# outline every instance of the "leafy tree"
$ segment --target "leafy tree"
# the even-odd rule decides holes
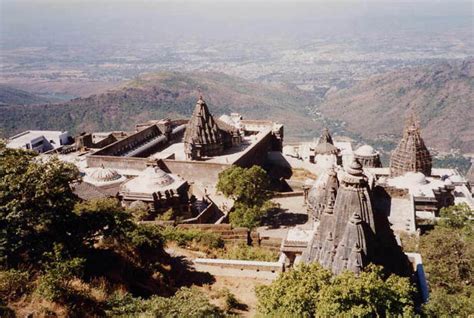
[[[232,225],[238,227],[246,227],[250,229],[257,227],[260,223],[263,216],[265,216],[270,209],[274,207],[271,201],[267,201],[261,206],[256,205],[252,206],[248,206],[239,202],[236,202],[232,211],[229,216],[229,220]]]
[[[408,279],[393,275],[386,277],[380,267],[370,266],[358,276],[350,272],[346,272],[334,277],[328,270],[324,269],[318,264],[301,265],[290,271],[284,273],[275,281],[271,285],[258,287],[256,292],[259,302],[259,311],[263,314],[269,315],[297,317],[367,316],[412,316],[414,312],[414,306],[413,295],[415,290]]]
[[[339,316],[374,317],[395,316],[414,317],[414,295],[416,290],[411,284],[408,278],[404,278],[394,275],[387,277],[384,274],[381,267],[369,266],[366,271],[362,272],[357,276],[350,272],[345,272],[335,277],[331,280],[331,284],[322,290],[316,313],[322,317]]]
[[[217,186],[218,191],[221,191],[225,196],[230,197],[236,201],[247,206],[261,206],[264,202],[270,198],[271,194],[269,190],[270,182],[265,170],[258,166],[253,166],[249,169],[236,166],[232,166],[219,174]]]
[[[65,230],[72,228],[77,224],[76,217],[71,211],[77,200],[70,187],[70,183],[79,179],[79,173],[76,167],[70,164],[64,163],[55,158],[45,162],[37,159],[33,153],[20,150],[6,148],[4,143],[0,143],[0,265],[12,265],[24,262],[34,264],[41,259],[44,252],[51,251],[55,242],[61,242],[66,247],[73,249],[77,244],[76,238],[72,233]]]
[[[447,228],[464,229],[467,231],[472,231],[472,227],[474,223],[474,213],[466,203],[456,205],[442,208],[440,211],[440,220],[438,221],[438,225]]]
[[[260,166],[254,166],[250,168],[243,168],[236,166],[232,166],[219,174],[219,179],[216,188],[226,196],[235,200],[234,208],[229,217],[231,223],[235,226],[252,228],[258,226],[262,217],[274,206],[269,200],[271,196],[271,192],[269,191],[270,181],[265,171]]]
[[[428,303],[423,306],[427,316],[468,316],[474,314],[474,285],[472,287],[474,263],[474,243],[472,211],[464,204],[441,209],[440,219],[432,230],[420,237],[420,251],[423,257],[424,265],[430,289],[430,297]]]
[[[257,287],[256,294],[259,302],[258,307],[260,313],[268,315],[275,314],[283,316],[291,316],[306,317],[313,316],[316,312],[320,296],[320,291],[330,283],[331,274],[328,270],[324,269],[318,264],[315,263],[310,265],[302,264],[292,270],[283,273],[270,285]]]

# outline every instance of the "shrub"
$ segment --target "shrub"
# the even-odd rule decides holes
[[[227,259],[249,260],[260,261],[264,261],[273,262],[278,260],[278,252],[269,250],[261,247],[255,246],[249,246],[243,243],[241,244],[236,244],[228,246],[221,252],[216,255],[217,257]]]
[[[0,271],[0,298],[9,301],[13,300],[17,298],[29,290],[29,273],[13,269],[4,271]]]
[[[229,220],[231,224],[235,227],[244,227],[252,229],[260,225],[262,217],[264,217],[268,212],[270,210],[275,207],[271,201],[267,201],[261,205],[250,206],[237,202],[236,202],[234,206],[234,210],[229,214]]]
[[[197,289],[193,288],[181,288],[174,296],[167,298],[158,296],[154,296],[148,299],[135,298],[128,294],[122,295],[116,295],[109,300],[108,305],[109,309],[107,313],[110,316],[132,316],[171,317],[175,318],[182,317],[198,318],[213,317],[222,317],[223,313],[216,306],[212,305],[204,294]]]
[[[164,227],[161,232],[166,241],[176,242],[179,246],[194,247],[196,248],[203,247],[214,249],[220,248],[224,247],[224,242],[218,234],[197,229],[185,229],[177,227]]]
[[[385,277],[380,267],[370,266],[363,272],[357,275],[351,272],[346,272],[334,277],[328,270],[321,268],[319,264],[313,264],[307,265],[303,264],[288,272],[282,273],[278,279],[268,286],[259,286],[256,291],[259,302],[258,308],[261,313],[266,315],[308,317],[319,316],[323,317],[346,316],[368,317],[377,316],[412,316],[414,312],[414,306],[413,295],[415,290],[408,279],[393,275]]]
[[[85,259],[81,258],[74,258],[66,260],[60,259],[59,260],[57,252],[55,255],[56,259],[47,265],[46,271],[38,279],[35,293],[39,296],[51,301],[57,301],[64,300],[71,292],[70,284],[73,279],[81,277]]]

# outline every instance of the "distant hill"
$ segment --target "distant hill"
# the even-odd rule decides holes
[[[27,105],[45,103],[51,102],[51,100],[47,98],[18,89],[10,87],[6,85],[0,84],[0,106],[7,105]]]
[[[8,105],[0,108],[0,124],[6,136],[28,129],[67,129],[77,133],[81,131],[120,130],[133,129],[136,123],[165,117],[178,118],[190,116],[200,92],[208,104],[212,113],[218,116],[225,113],[239,112],[246,118],[271,119],[285,124],[287,135],[301,138],[318,135],[321,127],[314,124],[306,110],[312,103],[313,99],[308,93],[304,93],[288,85],[274,85],[253,83],[246,80],[217,73],[164,73],[146,75],[101,94],[95,95],[85,98],[78,98],[62,104],[24,105]]]
[[[317,109],[326,116],[345,122],[345,129],[357,133],[363,138],[384,141],[396,141],[401,134],[407,112],[415,110],[421,122],[422,133],[428,146],[443,150],[454,148],[460,149],[464,152],[474,152],[474,58],[462,62],[450,63],[441,63],[426,67],[404,69],[375,76],[362,81],[347,89],[328,91],[323,102]]]

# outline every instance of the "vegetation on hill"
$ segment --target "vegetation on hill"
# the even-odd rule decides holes
[[[77,98],[65,103],[50,105],[16,105],[12,103],[0,108],[0,125],[4,129],[3,133],[7,136],[29,129],[69,130],[75,133],[83,131],[132,130],[136,123],[161,118],[181,118],[190,116],[199,95],[202,94],[209,106],[212,113],[217,116],[237,112],[249,119],[269,119],[284,123],[287,134],[297,137],[310,137],[318,133],[313,122],[307,115],[306,109],[313,103],[311,96],[288,85],[260,84],[218,73],[179,73],[163,72],[155,74],[144,75],[135,80],[103,93],[85,98]]]
[[[51,312],[65,316],[103,316],[108,312],[123,311],[140,302],[149,307],[141,307],[140,312],[162,311],[166,307],[169,318],[178,314],[191,317],[204,317],[215,308],[202,296],[191,290],[183,289],[170,298],[177,289],[179,276],[191,277],[189,270],[183,265],[172,259],[164,250],[164,236],[158,228],[135,224],[131,218],[131,214],[124,210],[114,198],[81,202],[72,192],[70,184],[79,180],[79,174],[75,166],[53,159],[43,163],[34,153],[6,148],[4,142],[0,144],[0,316],[12,315],[15,311],[21,315],[42,314],[50,316]],[[188,307],[181,304],[186,299]]]
[[[218,177],[217,190],[223,193],[227,197],[234,199],[234,206],[229,216],[230,223],[234,226],[239,227],[246,227],[251,229],[259,225],[261,218],[274,206],[269,200],[271,195],[270,188],[270,180],[265,170],[258,166],[254,166],[250,168],[245,168],[233,166],[219,173]]]
[[[319,264],[314,263],[307,265],[303,264],[290,271],[282,273],[270,286],[259,286],[256,292],[259,302],[259,310],[261,314],[278,317],[337,317],[341,316],[354,317],[375,317],[400,316],[409,317],[414,315],[415,311],[414,296],[415,290],[408,278],[404,278],[393,275],[386,277],[380,267],[370,266],[358,276],[350,272],[345,272],[335,277],[327,270],[322,268]]]
[[[462,204],[442,209],[440,213],[441,218],[433,228],[419,237],[402,238],[404,250],[411,252],[421,252],[429,286],[430,297],[428,303],[424,305],[424,311],[427,316],[446,317],[467,317],[474,313],[474,289],[473,285],[474,261],[474,213],[466,204]]]
[[[461,62],[439,63],[424,67],[402,69],[375,76],[342,90],[330,90],[317,110],[330,118],[345,122],[344,128],[368,140],[397,141],[402,132],[406,113],[413,110],[417,113],[421,122],[422,133],[428,146],[442,150],[457,148],[465,152],[474,152],[474,114],[473,110],[474,90],[474,59],[471,58]]]
[[[42,104],[51,102],[54,100],[33,94],[26,91],[10,87],[4,84],[0,84],[0,106],[9,105],[21,105]]]

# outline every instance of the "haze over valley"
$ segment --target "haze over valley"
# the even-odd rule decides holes
[[[163,74],[179,74],[187,83],[188,107],[171,110],[172,101],[158,97],[152,102],[144,100],[141,106],[151,110],[154,115],[189,115],[198,90],[208,81],[214,81],[218,73],[225,79],[221,87],[218,81],[209,89],[201,88],[215,109],[260,117],[271,116],[287,125],[289,138],[315,138],[322,126],[329,126],[341,133],[354,137],[391,144],[399,136],[407,109],[418,111],[423,127],[437,124],[456,116],[455,130],[447,128],[426,133],[430,146],[444,152],[474,153],[474,142],[471,112],[473,91],[472,72],[454,71],[460,66],[453,66],[453,76],[438,76],[431,71],[465,63],[471,67],[474,50],[472,3],[468,1],[442,2],[423,1],[412,3],[386,1],[293,3],[281,2],[197,2],[125,1],[118,6],[109,1],[15,1],[3,0],[2,4],[1,39],[2,52],[0,101],[3,105],[1,127],[5,135],[19,132],[32,122],[35,128],[44,128],[47,122],[50,128],[74,130],[86,127],[109,129],[132,129],[121,120],[108,119],[111,110],[103,111],[105,124],[98,124],[93,120],[81,123],[51,116],[47,108],[37,121],[24,120],[34,107],[20,107],[22,116],[14,104],[58,104],[67,106],[58,113],[69,112],[68,105],[84,103],[96,110],[120,107],[121,103],[111,106],[103,94],[109,95],[151,73],[156,75],[156,88],[180,94],[183,87],[173,87],[162,81]],[[256,92],[263,91],[268,99],[249,101],[228,81],[235,81]],[[32,101],[11,99],[14,88],[36,95]],[[418,90],[441,97],[416,99],[412,93]],[[412,81],[410,76],[433,78],[420,85]],[[378,95],[370,97],[360,91],[373,89]],[[69,99],[78,97],[87,99],[68,103]],[[285,87],[281,97],[274,88]],[[368,122],[361,121],[358,115],[372,119]],[[381,129],[386,131],[381,135],[370,133]],[[289,116],[279,116],[283,107]],[[436,87],[449,87],[441,93]],[[268,94],[267,88],[274,89],[275,94]],[[439,112],[444,120],[431,114]]]

